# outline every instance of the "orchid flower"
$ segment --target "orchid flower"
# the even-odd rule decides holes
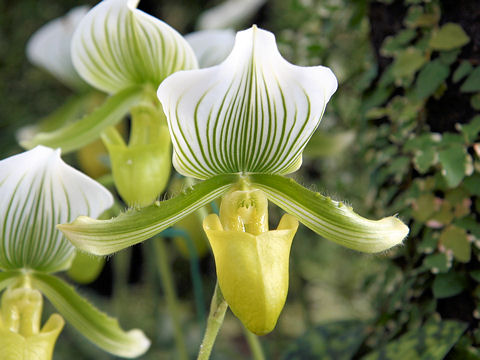
[[[0,290],[7,289],[3,294],[0,315],[0,345],[3,359],[51,360],[54,344],[66,320],[91,341],[108,352],[124,357],[134,357],[146,352],[150,342],[140,330],[123,331],[116,320],[99,311],[62,280],[52,274],[69,268],[76,250],[54,226],[59,223],[72,220],[82,213],[96,218],[113,204],[113,197],[103,186],[63,162],[60,157],[60,151],[37,145],[33,150],[0,161],[0,219]],[[40,330],[42,307],[42,294],[46,296],[61,315],[54,314]]]
[[[37,133],[56,130],[66,124],[83,116],[92,105],[102,100],[103,95],[91,87],[80,77],[73,64],[70,51],[73,34],[82,19],[88,11],[88,6],[80,6],[72,9],[64,16],[51,20],[35,32],[28,41],[26,48],[26,54],[29,61],[36,66],[48,72],[59,81],[71,89],[74,93],[57,109],[34,124],[27,125],[19,129],[16,134],[18,141],[24,144],[29,144]]]
[[[29,149],[38,144],[61,148],[65,152],[72,151],[101,137],[109,152],[114,180],[120,195],[130,206],[143,206],[151,204],[164,189],[170,173],[170,142],[165,117],[155,93],[156,88],[169,75],[179,70],[197,68],[197,62],[192,49],[183,37],[166,23],[137,9],[138,0],[104,0],[89,11],[82,19],[73,35],[71,46],[71,56],[74,67],[81,77],[94,88],[111,95],[104,104],[82,119],[51,132],[39,133],[31,140],[22,144]],[[132,125],[128,145],[113,126],[121,120],[127,113],[131,113]]]
[[[366,219],[354,213],[351,207],[309,190],[284,176],[298,169],[302,161],[302,151],[319,124],[327,103],[337,87],[337,81],[330,69],[321,66],[301,67],[290,64],[278,52],[273,33],[254,27],[237,34],[234,48],[225,61],[216,66],[204,69],[177,72],[166,79],[158,88],[158,95],[166,114],[174,151],[173,162],[175,169],[183,175],[204,180],[175,198],[138,210],[130,210],[114,219],[101,221],[82,216],[71,223],[58,226],[76,247],[88,252],[105,255],[147,239],[217,198],[222,197],[220,216],[210,214],[204,221],[204,227],[214,252],[220,289],[233,312],[252,332],[264,334],[272,330],[285,301],[288,287],[288,261],[291,242],[299,221],[321,236],[351,249],[369,253],[382,252],[401,243],[409,231],[407,226],[395,216],[375,221]],[[287,212],[276,230],[268,230],[268,200]]]

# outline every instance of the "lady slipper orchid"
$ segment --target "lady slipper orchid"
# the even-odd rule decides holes
[[[3,296],[0,314],[0,347],[2,358],[50,360],[55,341],[63,326],[63,317],[55,314],[40,331],[42,300],[41,293],[47,297],[64,318],[98,346],[111,353],[126,357],[138,356],[148,349],[149,342],[140,330],[124,332],[115,320],[106,316],[77,294],[73,288],[51,274],[68,269],[76,250],[54,226],[59,223],[72,220],[82,213],[97,217],[113,204],[113,197],[103,186],[63,162],[60,157],[60,151],[40,146],[32,150],[0,161],[0,219],[0,291],[8,288]],[[35,356],[17,355],[35,353]]]
[[[197,68],[196,58],[189,44],[179,33],[162,21],[136,8],[139,0],[104,0],[94,7],[84,16],[73,35],[71,47],[72,60],[76,70],[84,80],[94,88],[111,95],[102,106],[82,119],[52,132],[38,134],[30,141],[22,145],[29,147],[40,144],[72,151],[101,137],[109,152],[115,184],[125,202],[133,206],[145,206],[150,204],[163,192],[170,173],[171,144],[164,115],[159,102],[155,95],[155,90],[166,77],[179,70]],[[121,120],[127,113],[131,114],[132,125],[128,146],[113,126]]]
[[[254,27],[237,34],[234,47],[230,55],[219,65],[204,69],[177,72],[166,79],[159,87],[158,94],[167,118],[174,151],[173,163],[177,171],[184,175],[204,180],[175,198],[138,210],[131,210],[109,221],[100,221],[81,216],[74,223],[58,226],[76,247],[97,254],[108,254],[144,240],[178,221],[214,199],[222,196],[220,216],[210,215],[204,220],[204,227],[214,253],[221,292],[232,310],[249,329],[258,334],[265,334],[272,330],[285,301],[288,285],[288,259],[291,241],[296,230],[297,220],[325,238],[355,250],[371,253],[381,252],[401,243],[408,233],[409,228],[394,216],[375,221],[366,219],[354,213],[350,207],[302,187],[293,180],[283,176],[298,169],[302,161],[302,151],[319,124],[327,103],[337,88],[337,81],[330,69],[321,66],[303,67],[292,65],[282,58],[276,46],[274,34]],[[268,231],[267,200],[271,201],[290,214],[282,219],[277,230]]]

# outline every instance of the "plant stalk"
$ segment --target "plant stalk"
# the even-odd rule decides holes
[[[265,358],[262,347],[259,340],[257,336],[244,327],[244,332],[254,360],[265,360]]]
[[[197,360],[208,360],[209,358],[218,333],[223,323],[224,317],[228,306],[219,287],[217,282],[210,306],[210,311],[209,316],[207,322],[207,326],[203,340],[198,355]]]
[[[178,354],[178,359],[183,360],[188,360],[188,355],[186,350],[186,346],[181,326],[180,315],[178,307],[178,302],[174,285],[173,277],[167,255],[166,247],[163,238],[156,238],[154,241],[154,247],[157,261],[156,262],[158,271],[160,276],[164,291],[168,310],[172,317],[174,328],[174,334],[175,342]]]

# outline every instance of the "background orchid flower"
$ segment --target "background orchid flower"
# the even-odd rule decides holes
[[[97,254],[108,254],[148,238],[216,198],[223,196],[219,221],[208,216],[203,225],[208,234],[224,230],[238,232],[239,239],[224,246],[233,248],[235,243],[241,243],[244,231],[258,237],[269,231],[263,224],[267,215],[265,203],[268,199],[321,236],[355,250],[372,253],[381,252],[401,243],[409,230],[397,217],[389,217],[376,221],[366,219],[354,213],[350,207],[302,187],[293,180],[281,176],[297,170],[302,161],[302,151],[319,124],[327,103],[337,87],[336,76],[326,67],[299,67],[286,62],[278,52],[273,34],[255,27],[237,34],[235,45],[227,59],[220,65],[204,69],[178,72],[166,79],[159,88],[158,95],[166,113],[174,150],[173,163],[177,171],[184,175],[205,180],[177,197],[137,211],[129,211],[110,221],[99,221],[85,217],[59,227],[78,248]],[[225,268],[218,263],[225,257],[216,244],[227,241],[232,236],[209,236],[216,260],[220,287],[233,311],[252,331],[262,334],[272,330],[284,301],[288,276],[288,245],[282,248],[282,265],[278,264],[273,252],[265,250],[259,258],[257,275],[238,272],[234,280],[231,273],[238,264],[248,264],[254,253],[244,250],[237,258],[233,257]],[[264,271],[265,266],[279,266],[285,270],[283,275],[274,280],[272,298],[268,293],[268,277]],[[247,306],[249,311],[240,310],[251,300],[241,294],[249,285],[265,295],[262,300]],[[289,231],[296,231],[295,220],[285,220]],[[267,315],[250,321],[248,312]],[[275,311],[268,312],[273,299]]]
[[[210,67],[218,64],[224,60],[230,53],[233,47],[235,38],[235,32],[230,29],[220,29],[218,30],[201,30],[185,35],[185,38],[192,48],[197,58],[200,68]]]
[[[71,122],[77,120],[89,112],[89,108],[96,107],[105,97],[86,83],[74,68],[71,55],[71,43],[74,32],[81,20],[87,13],[89,9],[87,6],[80,6],[72,9],[63,16],[52,20],[43,26],[30,37],[26,47],[26,54],[29,61],[33,64],[49,73],[59,81],[73,90],[74,94],[67,99],[64,104],[34,124],[24,126],[17,131],[17,139],[27,147],[37,133],[54,131]],[[96,167],[100,167],[97,162]]]
[[[47,71],[64,84],[76,90],[84,90],[88,85],[78,74],[73,65],[70,48],[73,34],[76,28],[89,9],[87,6],[80,6],[72,9],[65,15],[59,18],[54,19],[43,26],[36,32],[32,35],[27,44],[26,51],[27,57],[31,63]]]
[[[92,141],[101,136],[110,154],[111,165],[115,183],[122,197],[129,205],[144,206],[152,203],[165,188],[171,166],[170,161],[170,141],[162,109],[155,95],[155,89],[169,75],[178,70],[195,68],[197,63],[194,53],[184,38],[170,26],[136,8],[138,1],[126,0],[105,0],[90,10],[80,23],[73,36],[71,47],[72,59],[75,68],[82,78],[93,87],[111,95],[102,106],[82,119],[52,132],[38,134],[24,146],[29,147],[40,144],[61,148],[65,151],[72,151]],[[128,145],[112,125],[118,123],[127,113],[131,113],[132,125]],[[144,190],[139,196],[135,188]],[[163,181],[151,181],[154,177]]]
[[[59,315],[54,315],[40,331],[40,319],[42,303],[41,293],[47,297],[61,315],[91,341],[106,351],[125,357],[136,357],[148,349],[149,341],[139,329],[126,332],[121,329],[116,321],[98,310],[79,295],[66,283],[52,274],[69,268],[75,252],[74,248],[55,227],[56,224],[72,220],[80,214],[87,214],[95,218],[113,204],[113,197],[103,186],[63,162],[60,157],[60,151],[40,146],[29,151],[0,161],[0,219],[0,290],[8,289],[2,299],[2,307],[0,323],[0,348],[5,350],[6,342],[25,338],[25,352],[31,347],[39,346],[44,349],[39,359],[49,359],[55,341],[63,326],[63,318]],[[12,311],[21,314],[21,324],[14,325],[20,321],[12,315]],[[13,354],[21,350],[16,346],[11,346],[9,351]],[[8,356],[2,351],[2,357],[13,358]]]
[[[197,28],[201,30],[225,29],[228,28],[238,28],[244,25],[266,2],[266,0],[226,0],[218,5],[202,13],[197,22]]]

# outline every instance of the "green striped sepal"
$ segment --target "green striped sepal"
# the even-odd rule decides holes
[[[55,227],[57,224],[71,221],[81,214],[96,217],[113,204],[113,197],[103,186],[63,162],[60,157],[60,151],[41,146],[0,161],[0,231],[0,268],[4,270],[29,269],[45,272],[53,272],[68,269],[74,254],[74,248]]]
[[[237,34],[233,50],[224,62],[217,66],[204,69],[178,72],[167,78],[160,86],[157,93],[167,116],[174,149],[173,164],[181,174],[201,179],[205,179],[215,175],[229,173],[261,173],[286,174],[295,171],[301,164],[303,149],[319,124],[327,103],[337,87],[337,81],[330,69],[321,66],[311,67],[301,67],[293,65],[284,60],[278,51],[273,33],[253,27]]]
[[[197,64],[194,53],[186,41],[180,34],[168,25],[136,8],[139,0],[104,0],[89,11],[87,15],[83,18],[72,39],[72,57],[74,65],[79,74],[90,84],[96,88],[109,93],[115,93],[124,88],[140,84],[150,84],[156,87],[169,75],[179,70],[196,68]]]

